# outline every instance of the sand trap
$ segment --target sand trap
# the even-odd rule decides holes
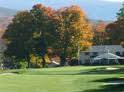
[[[110,78],[110,80],[106,81],[107,82],[103,84],[106,85],[124,85],[124,77],[118,77],[116,78]]]
[[[3,73],[1,74],[0,75],[15,75],[15,73]]]
[[[108,67],[108,68],[105,69],[107,70],[117,70],[121,68]]]
[[[111,81],[107,83],[104,83],[104,85],[124,85],[124,81]]]

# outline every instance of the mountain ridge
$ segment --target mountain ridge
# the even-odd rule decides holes
[[[11,22],[13,17],[15,16],[13,15],[16,15],[18,11],[13,9],[5,8],[4,7],[0,7],[0,28],[2,29],[6,29],[6,28],[10,22]],[[88,18],[91,23],[98,23],[98,21],[103,21],[107,23],[107,24],[113,22],[111,20],[107,20],[99,19],[101,20],[95,19],[91,18],[93,19],[89,18]]]
[[[0,7],[0,17],[4,17],[13,16],[17,13],[17,10],[6,8],[4,7]]]
[[[3,30],[5,30],[10,23],[11,23],[13,18],[15,14],[17,14],[18,11],[16,10],[6,8],[2,7],[0,7],[0,39],[1,37],[4,32]],[[102,21],[106,23],[107,24],[113,22],[111,20],[107,21],[109,20],[104,20],[100,19],[102,20],[92,19],[88,19],[90,23],[95,24],[99,23],[99,21]]]

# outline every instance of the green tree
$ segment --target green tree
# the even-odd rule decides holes
[[[33,28],[31,28],[32,24],[32,17],[28,11],[25,11],[18,13],[14,18],[12,22],[8,27],[3,36],[3,37],[6,41],[7,46],[7,50],[5,52],[6,55],[16,59],[18,61],[25,61],[21,59],[25,59],[28,63],[28,66],[30,61],[29,56],[29,52],[30,54],[32,50],[30,49],[32,49],[31,46],[32,46],[31,42],[32,38],[32,34]]]
[[[44,68],[46,63],[45,58],[46,53],[47,55],[47,47],[52,45],[54,43],[55,39],[55,35],[51,35],[54,33],[55,34],[53,22],[53,15],[55,11],[50,8],[51,7],[46,7],[41,4],[36,4],[38,5],[34,5],[32,9],[29,11],[24,11],[19,13],[14,17],[13,21],[8,27],[3,37],[7,42],[7,47],[8,47],[6,51],[6,55],[10,56],[11,57],[15,57],[13,58],[23,61],[25,61],[20,59],[26,59],[27,62],[28,60],[28,64],[29,66],[30,58],[30,54],[34,54],[42,58],[42,65]]]

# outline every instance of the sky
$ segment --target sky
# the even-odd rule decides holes
[[[124,0],[100,0],[103,1],[114,2],[123,2]]]
[[[62,4],[59,6],[63,5],[65,6],[68,5],[70,4],[68,3],[73,4],[80,2],[84,2],[93,3],[93,2],[97,4],[100,2],[106,2],[107,4],[107,2],[111,3],[109,2],[114,3],[112,2],[117,3],[122,3],[124,0],[0,0],[0,5],[1,7],[5,7],[18,10],[23,9],[31,8],[33,5],[37,3],[41,3],[46,4],[46,5],[55,7],[54,3],[55,4]]]
[[[122,3],[124,0],[0,0],[0,7],[4,7],[17,10],[21,10],[30,9],[34,4],[41,3],[47,6],[50,6],[56,9],[57,9],[64,6],[68,6],[73,4],[74,6],[74,4],[79,5],[82,9],[86,11],[86,15],[87,14],[89,18],[99,19],[110,20],[115,20],[116,18],[116,14],[121,7]]]

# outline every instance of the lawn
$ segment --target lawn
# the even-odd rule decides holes
[[[109,80],[121,77],[121,78],[124,77],[124,66],[111,66],[119,69],[115,70],[106,70],[107,67],[110,67],[108,66],[80,66],[76,67],[66,67],[54,68],[36,69],[31,69],[25,70],[27,69],[21,70],[15,70],[1,71],[0,78],[0,92],[124,92],[124,85],[106,85],[105,83]]]

